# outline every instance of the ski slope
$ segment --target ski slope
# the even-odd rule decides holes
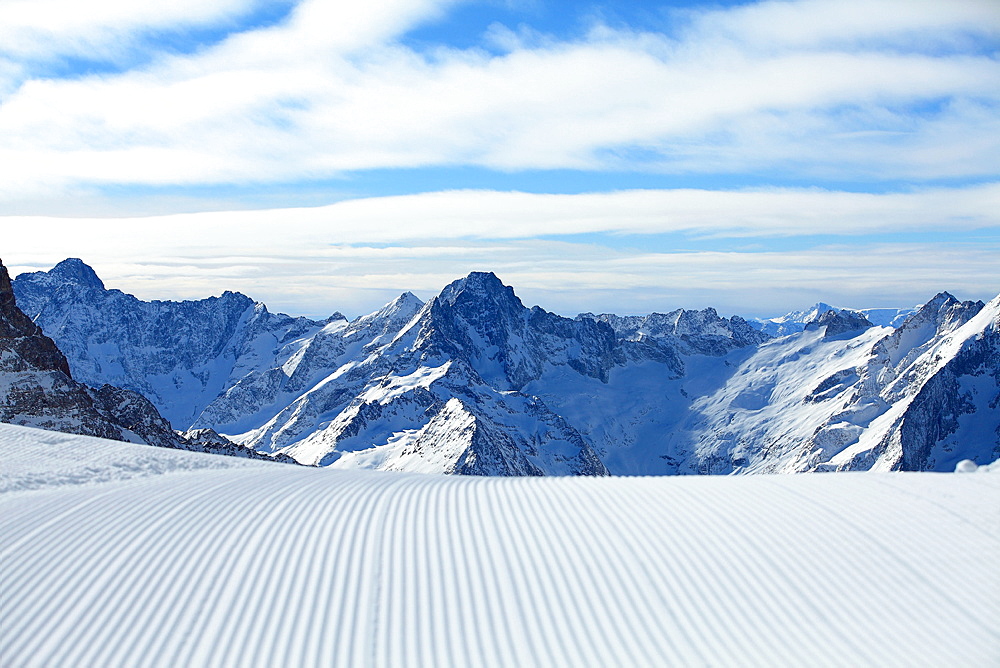
[[[981,666],[1000,664],[1000,474],[983,472],[946,474],[815,474],[796,476],[500,479],[317,469],[168,450],[0,424],[0,663],[4,666],[739,666],[758,665]]]

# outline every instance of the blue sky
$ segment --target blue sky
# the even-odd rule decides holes
[[[714,306],[724,313],[773,315],[820,300],[854,307],[914,305],[945,289],[965,298],[991,298],[1000,288],[1000,5],[993,0],[788,0],[764,2],[599,2],[386,0],[374,8],[331,0],[177,0],[167,4],[132,0],[10,0],[0,5],[0,210],[4,261],[15,274],[77,255],[93,265],[109,285],[149,298],[197,298],[235,288],[291,314],[366,313],[406,289],[426,298],[470,270],[494,270],[528,302],[567,314],[585,311],[642,312]]]

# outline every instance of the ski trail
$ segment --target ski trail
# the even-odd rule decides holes
[[[1000,476],[989,474],[843,474],[730,478],[488,479],[308,469],[269,464],[227,467],[205,460],[132,466],[128,458],[143,450],[104,447],[92,438],[76,455],[83,465],[142,473],[91,484],[50,484],[0,494],[0,664],[6,666],[367,666],[952,665],[990,665],[1000,661]],[[0,455],[30,474],[33,463],[0,441]],[[65,479],[77,479],[68,463]]]

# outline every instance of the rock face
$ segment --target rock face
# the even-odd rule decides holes
[[[654,313],[643,316],[620,316],[612,314],[594,315],[588,312],[577,316],[577,320],[592,320],[609,324],[619,340],[632,342],[644,342],[654,345],[662,351],[665,357],[676,360],[682,355],[694,354],[720,356],[740,348],[758,345],[772,337],[753,328],[742,317],[720,318],[714,308],[707,308],[701,311],[679,309],[666,314]]]
[[[450,284],[426,304],[407,292],[378,311],[349,322],[338,314],[322,322],[269,313],[265,307],[236,292],[197,302],[144,302],[105,287],[89,267],[70,259],[49,272],[21,275],[13,284],[19,300],[67,353],[71,370],[100,384],[118,378],[133,391],[149,388],[149,398],[197,447],[243,448],[320,466],[483,475],[640,475],[890,469],[951,470],[961,458],[986,463],[1000,455],[996,303],[962,302],[943,292],[912,314],[897,328],[874,325],[866,313],[820,306],[795,320],[795,330],[775,340],[740,317],[722,318],[712,309],[629,316],[582,314],[571,320],[523,303],[494,274],[475,272]]]
[[[0,263],[0,421],[48,429],[122,440],[122,429],[101,414],[87,388],[72,379],[67,361],[54,342],[17,307],[6,267]]]
[[[97,386],[107,383],[138,392],[152,401],[175,428],[187,428],[203,406],[247,373],[273,361],[272,349],[321,329],[323,323],[269,313],[266,308],[242,294],[230,292],[204,300],[179,302],[143,301],[117,290],[107,290],[91,268],[78,259],[66,259],[48,272],[21,274],[14,283],[19,306],[54,339],[69,359],[74,377],[82,383]]]
[[[149,401],[139,393],[104,383],[98,388],[89,387],[73,379],[68,362],[53,340],[42,333],[42,329],[18,308],[6,267],[0,261],[0,421],[52,430],[179,449],[221,452],[262,459],[269,457],[233,443],[210,450],[177,434]],[[91,286],[103,286],[91,269],[82,264],[69,266],[75,279]]]
[[[181,441],[169,428],[147,402],[144,407],[134,396],[115,395],[115,389],[108,386],[95,390],[75,381],[72,377],[68,363],[54,342],[18,308],[6,268],[0,263],[0,421],[29,426],[120,440],[137,440],[175,448]],[[115,410],[116,404],[127,405],[132,409],[129,416],[120,420]],[[152,409],[151,413],[142,413],[143,408]]]
[[[846,333],[859,332],[875,326],[861,313],[844,309],[839,311],[831,310],[823,312],[817,319],[806,324],[803,330],[808,331],[822,329],[825,337],[839,336]]]

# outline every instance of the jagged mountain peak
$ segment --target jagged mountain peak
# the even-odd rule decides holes
[[[105,383],[135,391],[150,399],[162,414],[179,428],[186,428],[215,396],[260,363],[280,357],[283,363],[294,350],[296,340],[321,328],[322,324],[303,318],[269,313],[264,305],[241,293],[229,291],[206,299],[183,301],[145,301],[116,289],[105,289],[99,279],[88,279],[91,270],[79,260],[69,259],[47,272],[23,273],[12,282],[19,306],[51,336],[69,360],[75,380],[95,387]],[[75,281],[80,278],[88,282],[88,288]]]
[[[0,260],[0,348],[8,348],[32,368],[48,371],[58,371],[70,378],[70,369],[67,360],[51,338],[44,335],[41,329],[17,306],[12,284],[7,270]]]
[[[480,337],[489,345],[505,348],[508,338],[515,332],[522,332],[527,324],[528,311],[510,286],[505,286],[493,272],[472,272],[467,276],[450,283],[429,303],[424,315],[424,328],[435,331],[443,335],[460,349],[469,349],[477,347],[468,336]]]
[[[220,297],[216,299],[227,300],[249,301],[254,303],[257,307],[267,311],[266,305],[262,302],[256,302],[250,297],[238,291],[225,290]],[[209,299],[215,299],[215,297],[209,297]]]
[[[417,310],[423,306],[424,302],[411,292],[407,291],[388,304],[396,311],[412,311]]]
[[[948,292],[940,292],[905,320],[900,329],[913,329],[928,326],[932,326],[937,332],[942,333],[956,329],[976,315],[986,305],[981,301],[960,301]]]
[[[495,304],[501,304],[523,308],[523,304],[516,295],[512,287],[506,285],[492,272],[472,272],[465,277],[452,282],[442,290],[437,299],[446,303],[453,305],[464,302],[480,302],[485,299]]]
[[[78,258],[68,258],[56,264],[49,272],[34,272],[38,274],[47,274],[50,279],[57,279],[63,282],[75,283],[80,286],[105,290],[105,285],[93,268]]]
[[[414,313],[424,306],[424,302],[408,291],[401,294],[378,310],[370,316],[385,317],[401,313]]]
[[[376,311],[359,317],[350,323],[349,327],[350,331],[359,331],[374,326],[378,327],[384,334],[392,330],[397,330],[399,326],[413,317],[424,307],[424,302],[410,292],[405,292]]]
[[[938,293],[930,300],[924,304],[921,308],[928,308],[939,309],[942,305],[958,302],[958,300],[950,293],[946,291],[943,291]]]
[[[735,348],[759,344],[771,337],[755,330],[743,319],[737,316],[728,319],[720,317],[714,307],[708,307],[701,310],[677,309],[668,313],[654,313],[636,316],[620,316],[612,314],[594,315],[590,313],[583,313],[577,316],[577,321],[592,321],[605,323],[611,327],[618,338],[638,342],[656,340],[666,345],[677,346],[679,351],[713,355],[722,355]]]

